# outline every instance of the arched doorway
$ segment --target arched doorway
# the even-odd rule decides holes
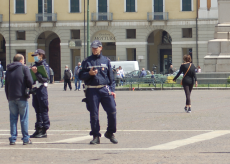
[[[5,71],[6,69],[6,49],[5,42],[6,44],[5,39],[3,36],[3,35],[0,34],[0,58],[1,64],[3,67]]]
[[[116,61],[116,43],[115,45],[116,40],[114,35],[110,32],[105,30],[101,31],[100,31],[94,34],[91,40],[91,41],[96,40],[98,40],[102,42],[103,49],[102,50],[102,54],[107,57],[110,58],[111,61]]]
[[[42,33],[41,33],[38,38],[37,42],[38,44],[37,48],[39,48],[45,50],[46,54],[46,58],[47,62],[52,69],[53,69],[54,73],[54,80],[56,81],[60,81],[61,79],[61,56],[60,43],[60,39],[57,34],[51,31],[46,31]]]
[[[54,70],[52,71],[57,72],[54,75],[54,79],[56,80],[60,80],[61,78],[61,62],[60,57],[61,59],[60,52],[60,39],[58,38],[53,39],[50,43],[49,48],[49,66]]]
[[[160,29],[154,31],[149,35],[147,40],[148,44],[147,48],[148,56],[148,69],[151,70],[155,71],[155,73],[158,73],[167,74],[170,64],[172,64],[172,44],[171,46],[172,39],[168,32]]]

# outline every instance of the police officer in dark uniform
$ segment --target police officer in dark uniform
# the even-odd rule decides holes
[[[92,51],[93,54],[82,62],[82,69],[79,73],[79,79],[84,81],[86,89],[86,104],[87,108],[90,113],[90,117],[91,129],[90,135],[93,135],[93,139],[89,144],[100,144],[100,139],[101,135],[99,131],[100,131],[99,118],[99,104],[101,103],[103,107],[107,114],[108,122],[107,132],[103,135],[116,145],[118,142],[115,138],[114,134],[116,131],[116,104],[114,99],[116,98],[116,94],[114,93],[115,89],[115,85],[114,76],[111,66],[110,61],[107,57],[103,56],[101,52],[102,50],[102,43],[96,39],[91,45]]]
[[[35,91],[35,92],[33,95],[32,104],[35,109],[36,115],[35,132],[29,137],[34,138],[45,138],[47,137],[47,133],[45,132],[49,129],[50,125],[50,122],[48,112],[49,111],[48,104],[48,94],[47,89],[50,75],[49,71],[49,67],[45,59],[45,51],[41,49],[37,49],[33,55],[35,62],[34,66],[31,68],[32,70],[35,74],[37,78],[37,81],[35,81],[33,87]],[[46,71],[48,76],[47,78],[43,77],[40,73],[37,72],[37,66],[40,66],[43,65]]]

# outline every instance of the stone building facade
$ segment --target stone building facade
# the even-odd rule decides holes
[[[191,54],[195,65],[200,65],[202,69],[204,62],[204,57],[207,53],[207,46],[208,40],[212,39],[214,35],[215,26],[218,22],[217,5],[217,0],[213,0],[196,4],[196,0],[144,0],[105,0],[90,1],[90,40],[99,39],[103,44],[103,55],[107,56],[113,61],[120,61],[135,60],[139,62],[140,68],[144,68],[152,70],[155,65],[157,73],[167,73],[170,64],[174,64],[174,68],[179,69],[184,54]],[[9,23],[9,3],[1,3],[5,0],[0,0],[0,4],[5,4],[0,6],[0,59],[5,65],[11,62],[13,57],[16,53],[20,53],[25,56],[27,65],[31,64],[30,54],[38,48],[43,48],[46,52],[47,61],[53,69],[55,73],[55,80],[60,80],[63,75],[65,65],[69,65],[72,70],[78,61],[82,61],[87,56],[86,51],[86,38],[84,44],[84,0],[38,0],[33,1],[25,0],[10,0],[10,12],[11,19]]]

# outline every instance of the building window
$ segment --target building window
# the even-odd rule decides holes
[[[192,53],[193,55],[192,50],[192,48],[182,48],[182,60],[183,60],[183,56],[186,55],[186,54],[191,56],[192,59]],[[181,61],[183,62],[185,61]]]
[[[80,11],[80,0],[70,0],[70,13],[79,13]]]
[[[109,12],[109,4],[108,0],[97,0],[97,10],[96,8],[97,12],[101,13],[105,13]]]
[[[164,8],[163,10],[164,6],[164,1],[162,0],[153,0],[153,6],[154,12],[163,12]]]
[[[80,39],[80,30],[71,30],[71,39]]]
[[[126,12],[135,12],[136,10],[136,3],[135,5],[136,0],[126,0]]]
[[[19,40],[26,40],[26,38],[25,31],[16,31],[16,39]]]
[[[52,13],[52,0],[38,0],[38,13]]]
[[[126,29],[126,38],[129,39],[136,39],[136,29]]]
[[[182,11],[192,11],[192,0],[182,0]]]
[[[211,7],[211,0],[207,0],[207,10],[209,11]],[[200,0],[198,0],[198,9],[200,9]]]
[[[136,48],[128,48],[126,49],[127,55],[127,61],[136,61]]]
[[[182,38],[192,38],[192,28],[182,28]]]
[[[15,13],[25,13],[25,0],[15,0],[15,10],[16,8]]]
[[[43,13],[43,0],[38,0],[38,13]]]

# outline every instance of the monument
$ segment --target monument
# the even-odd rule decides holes
[[[230,9],[230,0],[218,0],[218,23],[215,28],[215,32],[214,39],[208,41],[208,53],[204,58],[204,72],[230,72]]]

